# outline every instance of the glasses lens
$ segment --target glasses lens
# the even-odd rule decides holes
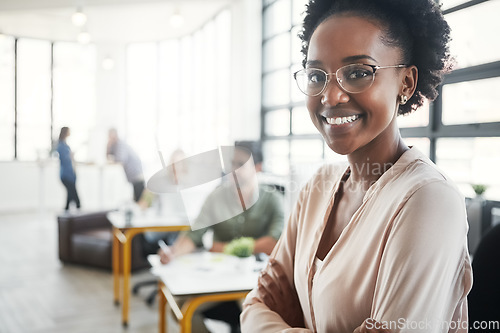
[[[359,93],[365,90],[370,87],[373,82],[374,78],[374,71],[372,67],[360,64],[352,64],[339,68],[337,72],[337,79],[342,88],[348,92],[353,93]]]
[[[325,86],[326,85],[327,77],[326,73],[318,69],[307,68],[299,71],[295,74],[295,78],[298,86],[301,91],[305,94],[309,96],[315,96],[321,93]]]

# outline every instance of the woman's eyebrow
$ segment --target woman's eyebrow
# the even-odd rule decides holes
[[[342,59],[343,62],[346,63],[351,63],[356,61],[369,59],[375,62],[377,62],[373,57],[366,55],[363,54],[359,55],[349,56]]]
[[[312,66],[312,67],[321,65],[322,63],[321,61],[317,60],[310,60],[306,61],[306,67],[308,66]]]
[[[373,61],[378,64],[377,60],[372,57],[368,55],[362,54],[359,55],[355,55],[346,57],[342,59],[342,62],[348,64],[357,62],[361,60],[366,60],[368,59]],[[306,67],[314,67],[322,65],[322,62],[318,60],[309,60],[307,61],[306,62]]]

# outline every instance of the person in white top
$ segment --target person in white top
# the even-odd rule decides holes
[[[304,56],[303,69],[294,74],[299,88],[306,96],[306,104],[313,122],[331,150],[339,154],[347,155],[349,166],[346,170],[330,166],[322,167],[303,189],[282,235],[271,256],[270,263],[262,273],[257,286],[246,298],[241,318],[242,332],[330,332],[334,333],[393,332],[466,332],[468,326],[466,297],[473,283],[466,238],[468,228],[463,197],[452,182],[425,156],[416,149],[408,147],[402,139],[396,121],[397,116],[412,112],[422,105],[425,99],[432,100],[437,96],[436,88],[450,64],[448,44],[450,30],[440,10],[432,0],[314,0],[308,4],[301,36]]]

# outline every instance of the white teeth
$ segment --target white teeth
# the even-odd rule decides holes
[[[351,116],[345,117],[327,118],[326,119],[327,123],[332,124],[339,125],[343,124],[350,123],[360,118],[359,117],[358,115],[353,115]]]

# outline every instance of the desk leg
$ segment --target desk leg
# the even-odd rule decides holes
[[[179,319],[181,333],[192,333],[192,318],[197,308],[202,304],[208,302],[217,302],[228,301],[233,300],[244,299],[249,292],[232,292],[234,293],[218,294],[214,294],[202,296],[195,297],[186,301],[183,305],[182,310],[183,317]]]
[[[159,319],[159,333],[165,333],[166,331],[166,312],[165,314],[166,308],[166,300],[165,295],[164,295],[162,290],[163,284],[161,280],[160,280],[158,284],[159,304],[158,303]]]
[[[130,280],[131,266],[131,247],[132,239],[133,235],[126,235],[126,240],[123,244],[123,288],[123,298],[122,317],[123,325],[125,328],[128,324],[129,307],[130,289],[129,284]]]
[[[113,279],[114,297],[114,303],[115,305],[119,305],[120,301],[119,288],[119,277],[120,271],[119,273],[120,262],[119,264],[120,255],[119,250],[120,252],[120,243],[117,236],[116,235],[116,230],[113,230],[112,258]]]

